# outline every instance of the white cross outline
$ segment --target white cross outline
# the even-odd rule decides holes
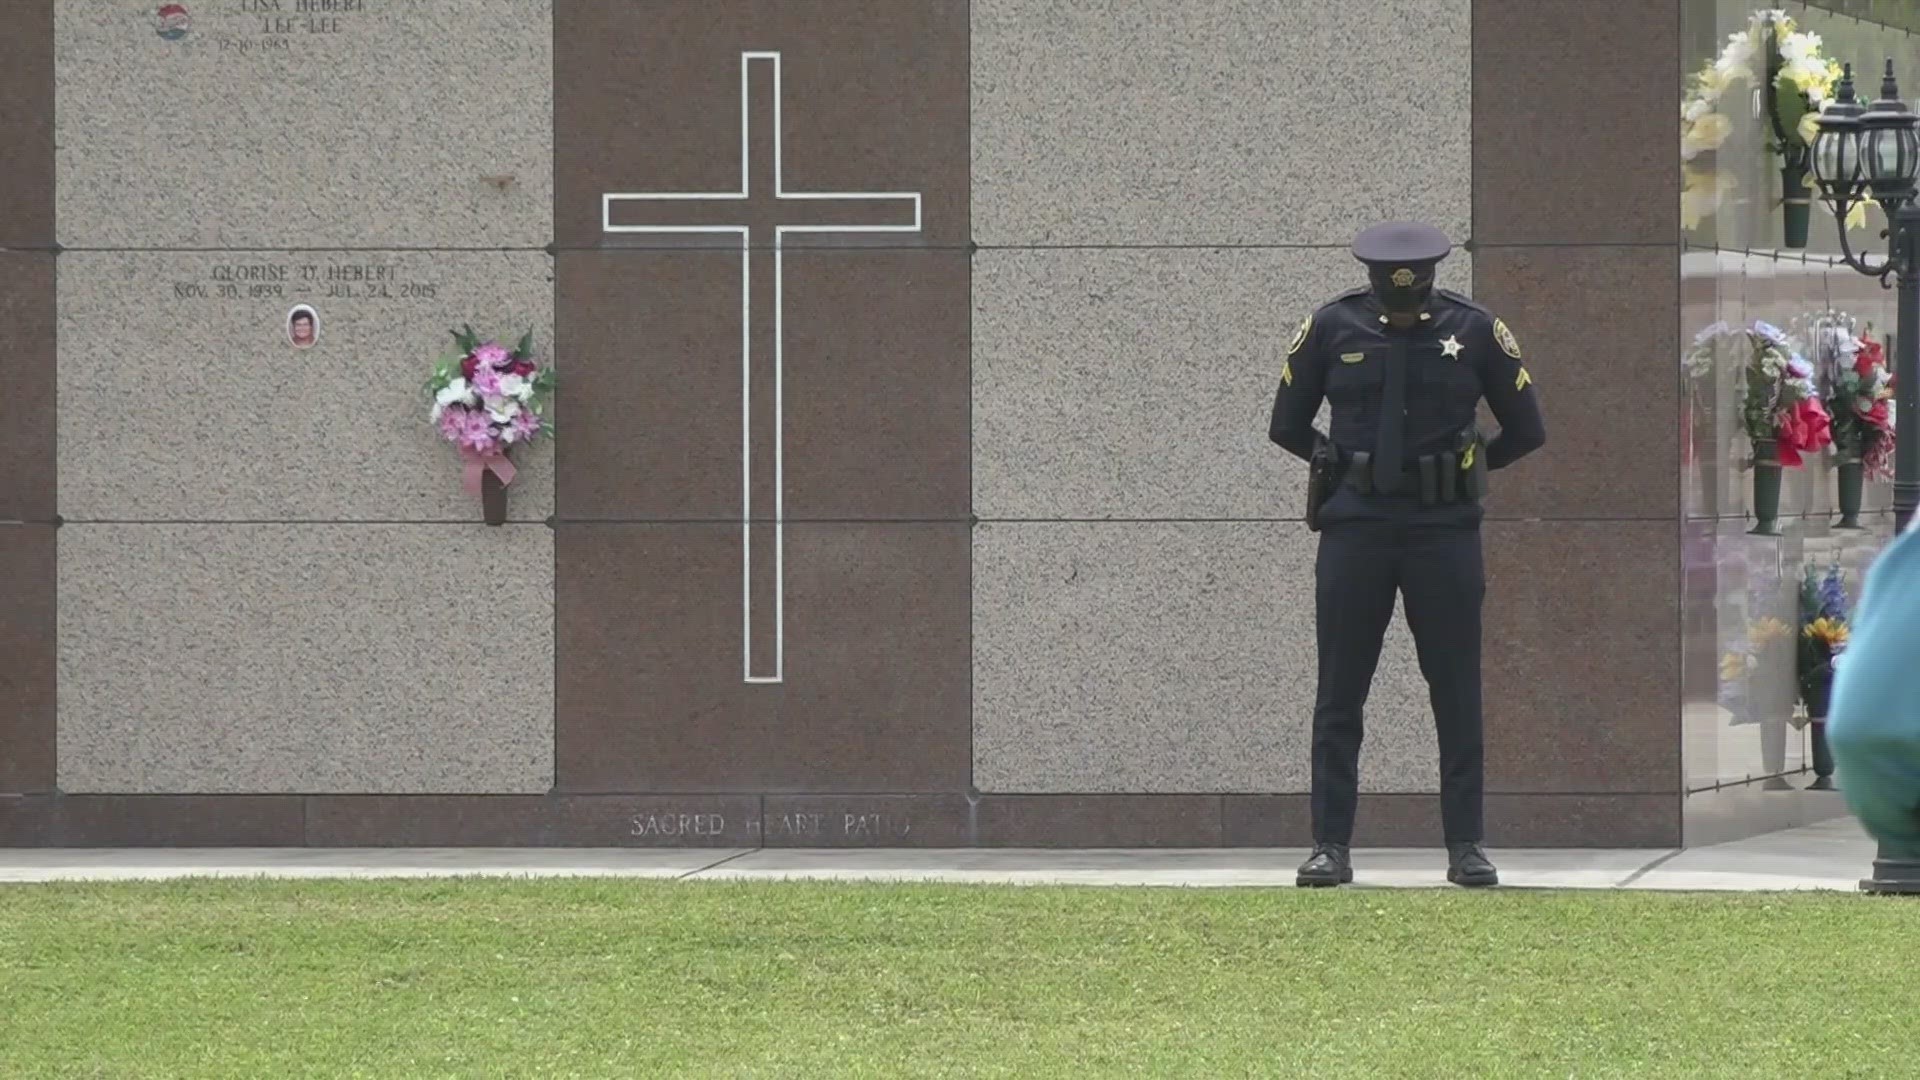
[[[741,175],[737,192],[703,192],[603,193],[603,233],[676,234],[734,233],[740,238],[742,280],[742,539],[743,671],[746,684],[777,684],[784,681],[784,423],[783,396],[784,342],[784,238],[787,233],[919,233],[922,228],[922,198],[919,192],[789,192],[784,189],[782,118],[783,88],[780,51],[742,51],[740,74],[740,129]],[[755,676],[752,663],[751,342],[751,280],[750,227],[742,225],[613,225],[611,210],[615,201],[747,200],[750,186],[750,65],[756,60],[773,63],[773,119],[774,193],[776,200],[912,200],[914,222],[910,225],[775,225],[774,230],[774,401],[775,667],[771,676]]]

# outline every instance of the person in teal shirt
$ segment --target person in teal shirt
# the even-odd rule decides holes
[[[1869,570],[1851,623],[1848,645],[1837,661],[1826,731],[1840,786],[1850,807],[1870,834],[1899,858],[1920,858],[1920,533],[1910,528],[1883,551]]]

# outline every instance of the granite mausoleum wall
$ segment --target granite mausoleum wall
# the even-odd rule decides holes
[[[654,0],[201,0],[171,19],[145,0],[27,2],[0,45],[0,145],[15,173],[0,211],[0,312],[15,395],[0,450],[0,844],[1215,846],[1306,842],[1314,541],[1300,520],[1304,472],[1263,436],[1282,349],[1301,313],[1360,279],[1346,244],[1365,222],[1421,217],[1466,243],[1442,273],[1515,326],[1549,409],[1550,447],[1497,481],[1487,523],[1489,840],[1497,845],[1660,845],[1680,840],[1677,162],[1671,156],[1679,28],[1654,0],[1394,0],[1338,8],[1232,0]],[[484,527],[452,453],[423,424],[426,367],[459,323],[513,337],[530,324],[560,375],[558,446],[523,459],[504,527]],[[1396,619],[1371,702],[1358,843],[1437,843],[1435,737],[1410,638]],[[291,349],[285,314],[304,301],[320,312],[320,344]]]

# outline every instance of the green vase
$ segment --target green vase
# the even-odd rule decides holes
[[[1790,249],[1804,249],[1808,242],[1811,202],[1809,192],[1805,182],[1805,166],[1788,166],[1782,169],[1784,229],[1784,247]]]
[[[1859,520],[1862,505],[1864,472],[1864,464],[1858,458],[1841,458],[1837,465],[1838,487],[1838,501],[1841,518],[1834,528],[1844,530],[1858,530],[1863,528]]]
[[[1753,444],[1753,486],[1755,527],[1748,532],[1753,535],[1774,536],[1780,535],[1777,525],[1782,474],[1777,443],[1772,440],[1755,440]]]

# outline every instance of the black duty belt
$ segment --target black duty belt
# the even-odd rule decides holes
[[[1423,506],[1434,506],[1477,501],[1484,497],[1486,486],[1484,452],[1478,436],[1464,437],[1461,449],[1421,455],[1405,471],[1397,494],[1417,495]],[[1362,495],[1373,495],[1374,489],[1370,452],[1355,451],[1348,453],[1343,483]]]

